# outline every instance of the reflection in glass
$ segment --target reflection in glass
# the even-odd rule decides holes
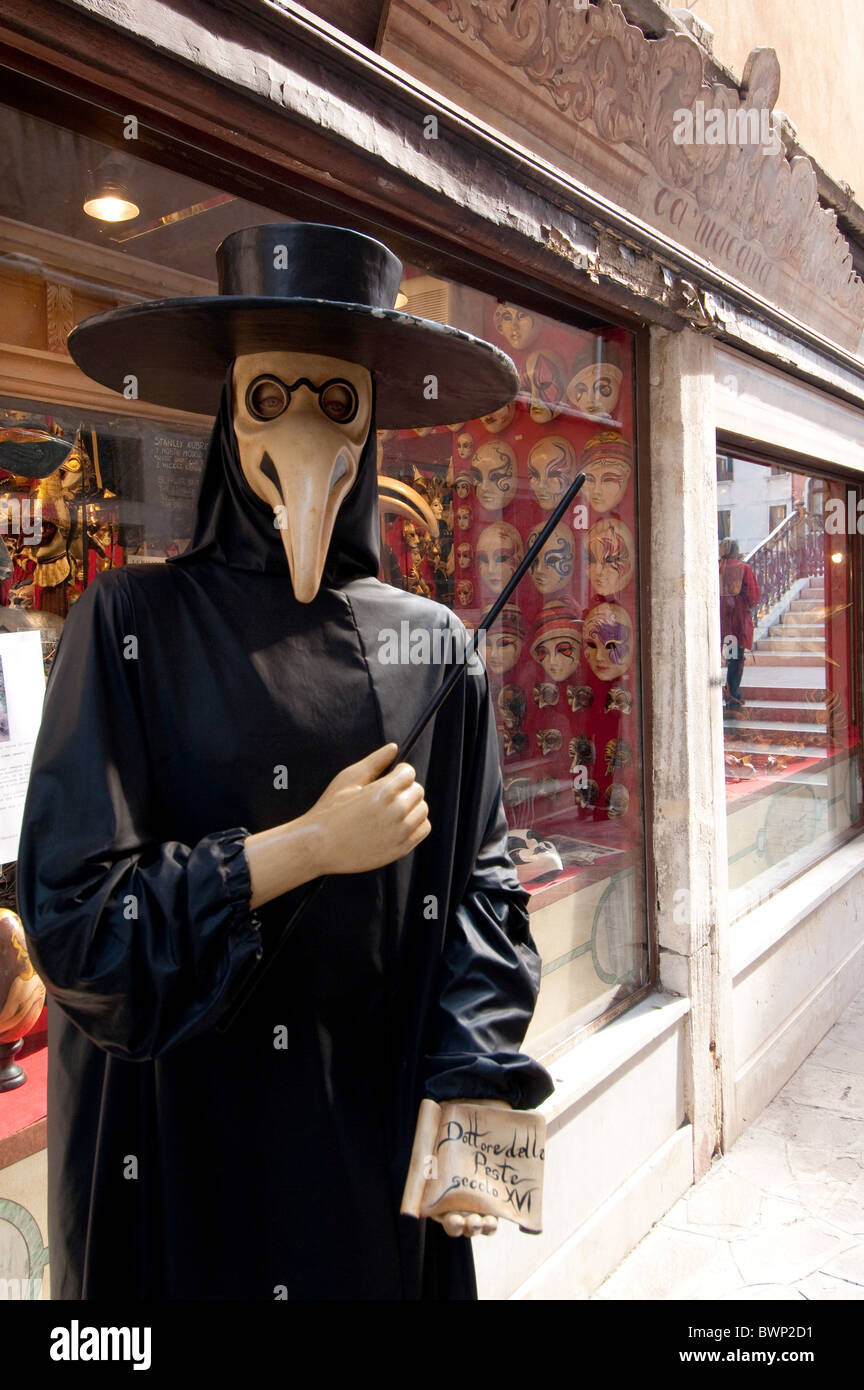
[[[721,631],[724,674],[724,743],[730,886],[735,916],[767,897],[825,854],[843,832],[861,821],[861,742],[853,695],[857,681],[852,608],[853,568],[848,539],[850,514],[857,523],[857,490],[807,473],[736,457],[718,484]]]

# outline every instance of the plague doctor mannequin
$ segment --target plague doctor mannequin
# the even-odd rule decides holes
[[[219,296],[135,305],[90,318],[70,335],[70,351],[85,373],[118,390],[132,373],[143,401],[217,415],[188,550],[165,566],[100,574],[71,611],[51,678],[28,793],[18,872],[20,906],[33,959],[49,990],[49,1234],[54,1298],[469,1299],[476,1296],[469,1235],[491,1227],[468,1209],[438,1224],[397,1215],[422,1097],[534,1108],[552,1091],[549,1075],[520,1049],[540,977],[522,891],[507,856],[496,735],[485,674],[467,672],[405,763],[388,770],[399,744],[451,666],[378,663],[379,632],[400,627],[464,630],[447,608],[379,583],[375,430],[475,418],[504,404],[519,384],[508,357],[469,335],[392,310],[402,265],[381,243],[344,229],[295,223],[243,229],[218,248]],[[328,877],[291,937],[229,1028],[219,1028],[268,958],[303,889],[320,874]],[[80,814],[71,817],[59,788],[80,789]],[[438,378],[438,399],[423,394],[430,374]]]

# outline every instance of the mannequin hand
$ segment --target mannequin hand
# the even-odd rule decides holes
[[[247,836],[244,845],[250,876],[250,905],[253,909],[319,876],[361,872],[381,867],[407,854],[431,832],[423,789],[416,781],[412,767],[403,763],[379,779],[397,752],[397,745],[390,743],[339,772],[309,811],[293,821]]]
[[[471,1238],[477,1235],[491,1236],[498,1230],[498,1218],[492,1215],[465,1210],[466,1211],[451,1211],[440,1217],[431,1217],[442,1225],[448,1236],[454,1237],[463,1236]],[[507,1109],[512,1108],[507,1101],[484,1099],[482,1100],[461,1100],[457,1103],[479,1107]]]
[[[414,771],[407,763],[401,763],[385,776],[381,775],[397,753],[397,744],[390,743],[341,771],[331,782],[305,817],[317,829],[319,868],[321,874],[360,873],[389,864],[413,850],[431,831],[423,789],[416,781]]]

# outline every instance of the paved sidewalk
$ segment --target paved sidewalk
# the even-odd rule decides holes
[[[864,991],[853,1002],[780,1093],[725,1156],[659,1222],[594,1294],[596,1300],[864,1300]]]

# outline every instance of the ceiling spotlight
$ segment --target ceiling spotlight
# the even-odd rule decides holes
[[[140,209],[129,195],[121,160],[115,156],[109,156],[99,167],[94,176],[92,186],[83,204],[83,211],[89,216],[97,220],[110,223],[128,221],[140,215]]]

